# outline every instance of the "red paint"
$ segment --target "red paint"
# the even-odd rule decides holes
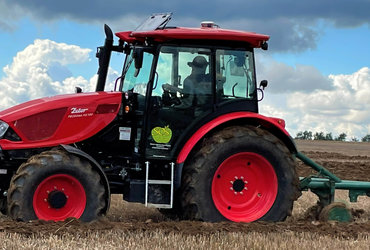
[[[16,142],[3,139],[0,140],[0,145],[3,150],[24,149],[39,147],[50,147],[62,144],[70,144],[84,140],[96,134],[109,124],[116,116],[119,110],[121,104],[122,92],[95,92],[93,93],[85,93],[55,96],[35,100],[21,104],[0,112],[0,119],[8,123],[11,128],[21,137],[22,141]]]
[[[269,40],[269,36],[266,35],[249,32],[233,30],[229,30],[216,28],[173,28],[169,29],[136,32],[134,31],[119,32],[115,34],[120,38],[120,39],[129,43],[133,43],[137,41],[142,42],[148,38],[153,40],[157,42],[164,42],[172,40],[215,40],[234,41],[247,42],[256,48],[260,47],[262,42]]]
[[[49,177],[42,181],[38,186],[34,194],[33,199],[33,207],[36,215],[38,219],[45,220],[61,221],[66,219],[70,217],[80,218],[84,211],[86,206],[86,194],[84,189],[81,183],[75,178],[69,175],[65,174],[57,174]],[[66,202],[64,206],[60,208],[53,208],[49,202],[49,196],[53,191],[62,193],[66,198]]]
[[[277,178],[273,167],[264,157],[258,154],[250,152],[243,152],[231,156],[224,161],[222,163],[215,172],[212,183],[212,197],[214,204],[220,213],[226,218],[232,221],[239,222],[250,222],[258,220],[268,212],[274,203],[276,199],[278,188]]]
[[[224,115],[220,116],[204,125],[197,131],[192,135],[190,139],[186,142],[179,154],[177,161],[178,164],[185,162],[188,155],[192,149],[201,138],[207,133],[216,127],[226,122],[237,119],[244,118],[249,118],[257,120],[265,126],[270,127],[275,127],[282,131],[285,135],[290,136],[288,132],[284,128],[285,124],[284,120],[276,118],[266,117],[257,113],[247,112],[235,112]]]
[[[47,111],[26,117],[18,120],[14,124],[15,128],[21,131],[28,140],[33,141],[37,141],[47,139],[51,137],[59,125],[63,118],[68,108],[61,108],[59,109]]]
[[[102,104],[98,106],[95,113],[98,114],[111,113],[115,113],[118,109],[119,105],[117,104]]]

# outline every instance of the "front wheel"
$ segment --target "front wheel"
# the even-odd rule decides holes
[[[182,211],[184,219],[191,219],[207,221],[219,221],[228,220],[238,222],[250,222],[258,220],[271,221],[281,221],[291,214],[293,203],[299,196],[299,180],[295,170],[295,165],[291,154],[282,142],[270,133],[262,129],[250,126],[244,127],[235,126],[224,129],[216,133],[204,141],[202,147],[194,156],[192,161],[185,166],[182,187]]]
[[[32,157],[25,163],[21,165],[16,174],[12,178],[8,192],[8,213],[13,219],[25,221],[37,219],[59,221],[72,217],[80,219],[83,221],[90,221],[96,219],[101,213],[105,205],[104,195],[105,191],[98,174],[92,168],[89,162],[83,160],[75,156],[59,150],[51,150]]]

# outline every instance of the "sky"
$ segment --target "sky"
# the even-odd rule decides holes
[[[97,61],[95,57],[96,47],[104,44],[103,24],[108,24],[114,32],[132,30],[153,13],[173,12],[173,16],[169,26],[199,27],[202,20],[212,20],[222,28],[245,30],[270,35],[269,51],[256,50],[257,82],[266,79],[270,83],[265,90],[265,98],[259,104],[261,114],[283,118],[286,122],[286,128],[293,137],[300,131],[332,133],[334,137],[346,132],[348,141],[354,138],[360,139],[370,132],[370,0],[282,0],[245,0],[211,1],[192,0],[184,1],[164,0],[160,1],[140,0],[135,1],[117,0],[44,1],[40,0],[0,0],[0,110],[36,98],[74,92],[75,86],[81,86],[85,92],[95,90],[96,81]],[[113,82],[118,76],[123,59],[122,55],[113,54],[109,73],[107,91],[115,88]]]

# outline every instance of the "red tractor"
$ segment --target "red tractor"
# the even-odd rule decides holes
[[[88,222],[108,212],[111,194],[122,194],[124,200],[156,207],[166,214],[184,219],[209,221],[213,222],[227,220],[239,222],[263,221],[281,221],[290,215],[294,202],[300,194],[299,179],[296,173],[294,156],[297,150],[293,140],[284,128],[285,122],[281,119],[258,115],[258,102],[268,81],[262,81],[258,88],[256,82],[254,49],[261,48],[266,50],[269,36],[248,32],[222,29],[211,22],[203,22],[200,28],[180,28],[167,26],[171,13],[152,16],[134,31],[118,32],[119,44],[113,46],[113,34],[109,27],[105,26],[106,39],[104,46],[98,48],[99,67],[96,93],[82,93],[80,89],[74,94],[43,98],[27,102],[0,112],[0,167],[1,211],[16,220],[26,221],[36,219],[60,221],[72,216]],[[126,55],[121,76],[117,79],[114,91],[104,91],[111,52],[118,52]]]

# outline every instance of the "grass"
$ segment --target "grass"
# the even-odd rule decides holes
[[[112,231],[111,230],[104,232],[89,233],[86,235],[76,235],[72,233],[68,233],[62,236],[37,234],[30,237],[20,234],[14,234],[0,233],[0,238],[2,249],[109,249],[214,249],[296,249],[299,247],[301,249],[368,249],[369,244],[369,240],[368,236],[361,237],[355,240],[350,240],[309,233],[281,232],[283,233],[260,233],[256,232],[244,233],[235,233],[221,232],[210,235],[186,235],[175,233],[164,234],[162,231],[142,232],[140,233]]]

